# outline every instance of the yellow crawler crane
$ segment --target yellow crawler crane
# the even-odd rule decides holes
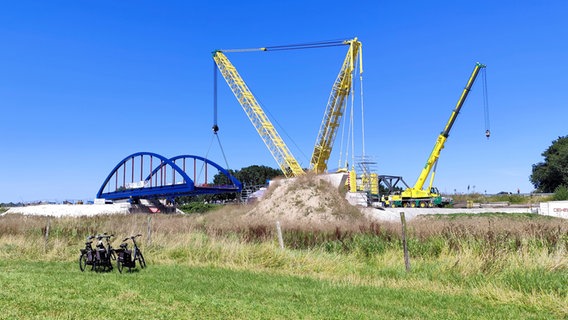
[[[363,73],[362,60],[362,46],[356,37],[351,40],[344,41],[344,44],[349,44],[349,49],[344,61],[341,69],[337,77],[328,101],[313,152],[310,164],[311,169],[318,174],[327,172],[327,162],[329,159],[338,128],[345,109],[347,99],[352,91],[353,85],[353,74],[356,64],[357,58],[359,58],[360,75]]]
[[[282,139],[246,84],[235,68],[224,54],[220,51],[214,51],[213,58],[221,73],[252,123],[271,153],[286,177],[298,176],[305,173]]]
[[[413,187],[406,188],[398,195],[389,195],[388,200],[384,201],[386,206],[399,207],[424,207],[443,206],[449,203],[449,199],[444,199],[441,195],[437,188],[432,186],[436,169],[436,165],[442,150],[454,123],[473,85],[480,70],[485,68],[486,66],[477,62],[473,71],[444,129],[439,135],[432,151],[428,158],[426,163]],[[431,172],[430,180],[427,190],[423,189],[425,183]],[[488,129],[485,136],[489,137],[490,133]]]
[[[292,177],[301,175],[305,173],[282,139],[254,96],[236,69],[223,52],[271,51],[315,48],[344,45],[349,45],[349,50],[331,92],[314,149],[310,165],[310,169],[318,174],[326,172],[328,159],[329,159],[339,123],[344,113],[347,98],[352,91],[353,74],[357,58],[362,56],[361,43],[355,38],[351,40],[323,42],[306,44],[247,49],[217,50],[213,52],[213,58],[222,75],[247,115],[286,177]],[[362,62],[360,62],[360,71],[362,75]]]

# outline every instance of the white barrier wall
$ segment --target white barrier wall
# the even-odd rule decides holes
[[[539,214],[544,215],[552,216],[561,218],[568,219],[568,201],[553,201],[549,202],[546,202],[540,203],[540,207]]]

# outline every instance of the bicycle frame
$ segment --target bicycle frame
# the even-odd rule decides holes
[[[80,271],[84,271],[87,265],[91,265],[91,270],[93,270],[95,266],[96,262],[96,255],[92,246],[92,242],[95,237],[91,235],[86,238],[85,247],[86,248],[80,249],[79,263]]]
[[[113,259],[116,259],[116,256],[112,247],[110,243],[110,238],[115,235],[109,235],[105,233],[104,234],[100,234],[96,236],[98,242],[96,246],[96,260],[95,269],[102,269],[102,271],[109,271],[113,269],[112,262]]]
[[[119,249],[115,250],[118,254],[117,263],[118,270],[122,273],[123,268],[126,267],[131,271],[131,269],[136,267],[136,260],[142,269],[146,267],[146,263],[142,253],[135,239],[137,237],[141,236],[141,234],[137,234],[123,239]],[[128,250],[128,246],[127,241],[130,240],[133,242],[133,250]]]

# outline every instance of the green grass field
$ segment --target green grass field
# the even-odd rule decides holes
[[[386,319],[552,319],[561,317],[550,310],[536,308],[529,305],[506,303],[477,296],[474,291],[433,292],[422,288],[398,288],[387,285],[373,284],[356,284],[306,277],[212,267],[197,267],[169,265],[153,265],[146,269],[120,275],[117,271],[106,273],[80,272],[76,264],[69,262],[36,262],[12,260],[0,262],[0,280],[3,288],[0,294],[1,319],[94,319],[101,318],[152,319]]]
[[[406,273],[400,245],[400,224],[338,225],[328,229],[301,228],[283,225],[286,250],[279,249],[272,226],[241,224],[211,215],[195,216],[171,215],[117,215],[75,218],[53,218],[10,215],[0,217],[0,319],[89,319],[102,317],[136,319],[566,319],[568,315],[568,225],[565,221],[546,217],[498,215],[431,217],[409,223],[411,271]],[[85,236],[102,230],[125,236],[142,231],[141,244],[149,267],[131,273],[80,271],[77,261]],[[151,242],[145,233],[151,229]],[[44,239],[49,224],[49,238]],[[117,247],[121,236],[112,244]]]

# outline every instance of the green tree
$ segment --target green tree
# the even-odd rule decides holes
[[[561,185],[557,187],[554,192],[553,200],[558,201],[568,200],[568,187],[564,186],[565,185]]]
[[[267,181],[283,175],[281,170],[265,166],[253,165],[252,166],[241,168],[241,170],[229,170],[229,172],[243,184],[243,187],[250,186],[263,185],[267,183]],[[182,204],[196,202],[213,202],[218,200],[222,201],[233,200],[237,199],[237,195],[233,193],[226,194],[214,194],[210,195],[188,196],[175,198],[177,203]],[[223,173],[217,173],[213,179],[213,183],[216,185],[230,184],[229,180]]]
[[[243,168],[234,173],[235,177],[245,186],[262,185],[266,184],[268,180],[271,180],[278,176],[282,176],[283,174],[281,170],[265,166],[254,165],[247,167]]]
[[[240,170],[230,170],[228,171],[244,185],[242,186],[247,186],[262,185],[266,184],[268,180],[271,180],[278,176],[282,176],[283,175],[281,170],[271,168],[266,166],[253,165],[251,166],[245,167]],[[223,173],[219,173],[214,176],[213,183],[216,184],[229,184],[229,180]]]
[[[542,154],[544,161],[537,164],[533,164],[532,169],[532,173],[530,177],[530,181],[538,191],[550,193],[554,192],[557,187],[563,185],[568,187],[568,136],[563,136],[553,141],[551,146],[545,151]]]

